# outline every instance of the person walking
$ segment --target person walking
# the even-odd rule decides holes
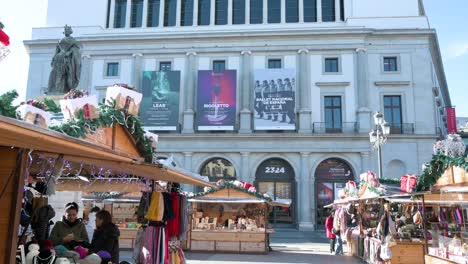
[[[337,244],[335,252],[335,255],[343,255],[343,242],[341,234],[341,227],[342,223],[343,211],[340,207],[339,209],[335,210],[333,222],[333,232],[336,236],[336,240]]]
[[[88,238],[92,238],[93,236],[94,231],[96,228],[96,221],[95,223],[96,217],[96,213],[100,211],[100,208],[95,206],[96,207],[91,208],[91,209],[88,215],[88,220],[86,224],[86,230],[88,234]]]
[[[335,246],[336,236],[333,232],[333,224],[334,220],[333,216],[334,212],[333,209],[330,213],[330,215],[326,218],[325,222],[326,234],[328,239],[330,239],[330,253],[336,252],[335,251]]]

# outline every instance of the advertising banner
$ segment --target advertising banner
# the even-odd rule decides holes
[[[295,69],[263,69],[254,71],[254,130],[295,130],[296,128],[295,101],[296,81],[296,74]]]
[[[236,70],[229,70],[217,72],[209,70],[200,70],[198,73],[197,108],[196,121],[196,126],[199,131],[222,130],[234,130],[236,118]]]
[[[447,118],[447,124],[448,134],[456,134],[457,132],[457,128],[456,117],[455,108],[453,107],[448,107],[446,108]]]
[[[153,71],[144,71],[143,75],[142,86],[143,99],[142,100],[140,112],[140,117],[146,130],[161,131],[173,131],[177,130],[179,122],[179,107],[180,85],[180,71],[163,71],[159,72]]]

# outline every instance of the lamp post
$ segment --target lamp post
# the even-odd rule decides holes
[[[371,145],[378,151],[378,174],[379,180],[382,176],[382,164],[381,149],[382,145],[386,143],[388,135],[390,134],[390,125],[384,120],[383,115],[379,112],[374,113],[374,118],[375,128],[369,133],[369,137]]]

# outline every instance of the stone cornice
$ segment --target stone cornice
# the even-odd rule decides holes
[[[315,85],[321,87],[346,87],[350,85],[350,82],[316,82]]]
[[[411,84],[411,82],[409,81],[377,81],[373,83],[377,86],[386,87],[406,86],[410,86]]]

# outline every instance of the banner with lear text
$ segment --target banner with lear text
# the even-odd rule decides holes
[[[197,130],[201,131],[220,130],[234,130],[236,118],[236,71],[232,70],[220,71],[220,72],[208,70],[199,70],[198,75],[197,104],[196,123]]]
[[[173,131],[177,130],[179,123],[179,107],[180,85],[180,71],[162,71],[158,72],[154,71],[143,71],[142,89],[143,97],[141,105],[140,116],[146,130],[163,131]]]
[[[457,132],[456,111],[455,113],[455,107],[448,107],[446,108],[447,118],[447,126],[448,134],[456,134]]]
[[[263,69],[254,71],[254,130],[296,130],[296,125],[295,103],[296,81],[296,73],[295,69]]]

